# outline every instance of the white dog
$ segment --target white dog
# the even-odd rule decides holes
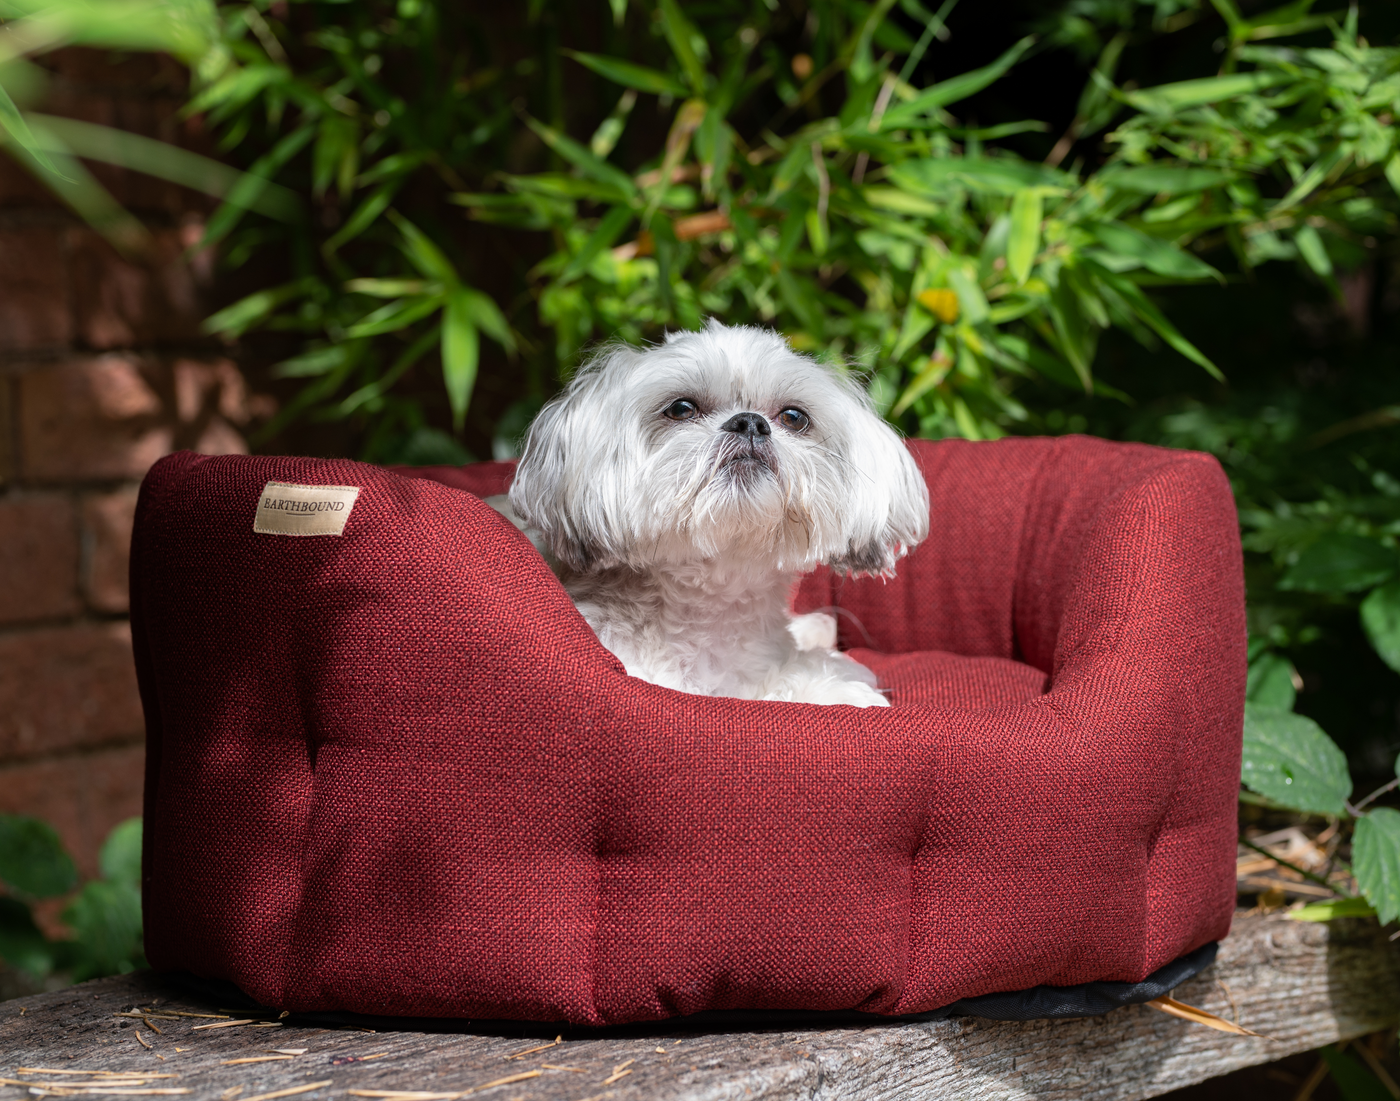
[[[531,426],[505,510],[546,552],[582,616],[632,676],[689,693],[862,706],[886,705],[869,670],[835,650],[835,621],[826,615],[792,616],[789,605],[798,575],[823,563],[847,573],[890,576],[898,559],[928,534],[929,506],[925,481],[896,433],[874,412],[863,391],[841,373],[797,354],[774,332],[709,322],[704,331],[678,333],[649,350],[617,345],[603,350],[544,408]]]

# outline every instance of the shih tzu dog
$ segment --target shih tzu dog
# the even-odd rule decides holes
[[[896,433],[875,413],[861,387],[838,371],[793,352],[779,334],[752,327],[727,327],[711,320],[702,331],[675,333],[657,347],[612,346],[601,351],[538,416],[531,426],[508,500],[492,500],[540,545],[584,618],[632,676],[688,693],[826,704],[886,705],[869,670],[835,650],[836,621],[822,613],[794,617],[789,603],[799,575],[823,563],[846,573],[890,576],[898,559],[928,534],[929,504],[925,481]]]

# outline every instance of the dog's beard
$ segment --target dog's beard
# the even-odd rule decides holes
[[[673,454],[665,457],[653,471],[659,482],[677,485],[675,494],[658,494],[654,512],[660,531],[655,546],[658,562],[724,558],[747,561],[756,566],[787,568],[806,555],[810,542],[810,520],[790,476],[792,457],[780,456],[770,437],[751,438],[726,432],[688,458]]]

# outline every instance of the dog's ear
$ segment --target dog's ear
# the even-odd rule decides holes
[[[859,414],[851,420],[847,439],[849,476],[840,545],[824,561],[832,569],[852,575],[892,575],[898,559],[927,536],[929,524],[929,499],[926,481],[901,437],[873,410],[861,394]]]
[[[578,371],[565,390],[545,405],[531,424],[510,491],[510,502],[521,519],[540,532],[551,553],[573,572],[585,573],[617,565],[623,543],[613,519],[622,515],[625,500],[613,500],[628,480],[632,433],[618,431],[616,402],[610,403],[605,398],[607,365],[615,357],[635,354],[632,349],[617,347],[608,349]]]

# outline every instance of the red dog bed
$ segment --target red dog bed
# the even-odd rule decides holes
[[[148,734],[144,879],[147,953],[153,966],[231,981],[265,1004],[297,1010],[612,1024],[724,1009],[851,1010],[910,1015],[996,992],[1142,978],[1228,932],[1234,901],[1235,820],[1245,672],[1242,563],[1230,486],[1209,456],[1067,437],[911,444],[932,492],[932,533],[889,582],[814,575],[800,589],[799,610],[839,607],[842,641],[893,690],[894,707],[860,709],[690,696],[629,678],[593,635],[528,542],[476,497],[505,489],[509,463],[401,474],[347,461],[175,454],[154,466],[141,492],[132,556],[133,628]],[[359,487],[339,535],[296,537],[253,530],[267,482]]]

